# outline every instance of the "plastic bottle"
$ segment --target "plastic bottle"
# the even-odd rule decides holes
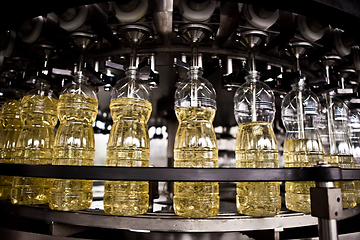
[[[3,126],[3,122],[2,109],[2,105],[0,108],[0,135],[1,133],[2,135]],[[1,138],[1,135],[0,136]]]
[[[203,74],[199,67],[190,67],[188,74],[188,78],[182,81],[178,86],[175,95],[175,111],[179,124],[175,138],[174,151],[174,167],[181,168],[218,168],[218,150],[216,137],[212,123],[216,112],[216,94],[214,89],[210,82],[200,76]],[[174,182],[174,196],[173,203],[175,214],[182,217],[199,218],[211,217],[217,215],[219,208],[219,184],[216,182]]]
[[[87,83],[87,77],[83,75],[81,71],[77,71],[75,75],[74,81],[65,86],[60,94],[57,111],[60,124],[55,136],[54,147],[54,155],[52,163],[54,165],[92,166],[95,152],[94,132],[92,126],[96,118],[98,110],[98,102],[96,94]],[[93,185],[91,180],[59,179],[55,179],[51,182],[49,203],[50,209],[57,210],[68,211],[83,210],[89,208],[92,202],[92,187]]]
[[[3,127],[0,133],[0,163],[15,163],[15,149],[19,134],[22,128],[22,122],[20,116],[20,111],[21,105],[18,100],[7,100],[2,107],[2,123]],[[11,188],[13,179],[13,176],[0,176],[0,200],[10,199]]]
[[[239,125],[236,141],[236,167],[241,168],[278,168],[278,152],[276,140],[272,125],[275,114],[275,98],[271,89],[265,84],[259,81],[259,74],[252,70],[246,78],[246,82],[236,91],[234,98],[234,112],[236,120]],[[237,189],[236,203],[238,212],[241,214],[253,216],[273,216],[279,213],[281,208],[280,187],[279,183],[275,182],[238,182]]]
[[[350,108],[350,126],[349,124],[350,130],[349,135],[352,147],[353,159],[353,167],[357,169],[360,169],[360,115],[357,109],[352,108],[351,110]],[[354,181],[355,187],[356,199],[358,205],[360,202],[360,180],[355,180],[357,181]]]
[[[351,142],[348,135],[349,117],[348,106],[343,102],[335,97],[335,91],[331,91],[323,94],[322,105],[321,123],[319,126],[319,131],[324,148],[324,161],[327,161],[331,166],[343,168],[353,168],[353,159]],[[355,186],[354,181],[342,181],[338,182],[334,182],[334,187],[341,188],[342,196],[343,208],[352,208],[356,206]]]
[[[119,167],[148,167],[150,154],[150,142],[147,125],[152,109],[149,93],[149,87],[140,81],[138,70],[134,67],[130,67],[126,72],[126,77],[117,82],[111,93],[111,101],[110,105],[111,115],[113,119],[113,125],[111,130],[107,148],[107,155],[106,166]],[[104,211],[110,214],[128,216],[142,214],[147,212],[149,203],[149,185],[147,181],[105,181],[104,207]]]
[[[320,136],[317,130],[317,126],[319,121],[318,116],[320,113],[320,104],[317,96],[309,90],[305,89],[305,79],[301,78],[298,82],[292,85],[292,90],[287,94],[282,102],[282,120],[286,129],[286,133],[284,145],[284,155],[285,167],[312,167],[316,165],[318,161],[323,161],[323,148]],[[315,181],[300,181],[298,182],[285,182],[285,200],[286,206],[289,210],[306,213],[311,212],[310,193],[310,187],[315,187]]]
[[[24,96],[21,102],[21,116],[24,126],[19,136],[16,146],[16,163],[42,165],[50,165],[52,161],[53,151],[53,146],[55,134],[54,128],[58,120],[56,111],[58,102],[57,98],[49,88],[48,84],[42,80],[39,80],[37,88],[31,91]],[[49,191],[50,179],[43,178],[23,177],[14,177],[11,193],[11,200],[13,204],[29,205],[36,204],[47,204]]]

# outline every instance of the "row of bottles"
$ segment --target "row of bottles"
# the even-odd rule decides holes
[[[3,129],[1,133],[1,153],[0,158],[2,163],[32,164],[39,165],[93,165],[94,151],[94,135],[92,125],[96,118],[98,104],[95,92],[88,87],[84,76],[79,71],[73,82],[65,86],[58,100],[44,80],[37,78],[38,86],[23,97],[21,101],[13,100],[7,101],[2,108]],[[29,205],[36,204],[49,204],[50,208],[56,210],[75,210],[89,208],[92,200],[92,181],[49,179],[17,176],[13,177],[1,176],[1,199],[11,199],[13,204]],[[60,125],[56,133],[54,128],[60,118]]]
[[[58,101],[46,84],[41,81],[37,89],[28,93],[21,101],[8,101],[2,108],[3,128],[1,134],[1,162],[9,163],[92,166],[94,156],[94,135],[92,127],[96,117],[98,102],[95,92],[86,83],[86,77],[78,70],[73,82],[64,87]],[[311,167],[324,160],[335,166],[346,168],[353,168],[352,150],[347,132],[340,130],[347,129],[348,112],[345,104],[335,99],[332,93],[326,93],[324,107],[322,107],[316,95],[307,89],[303,77],[293,84],[293,90],[285,96],[282,105],[282,117],[286,130],[284,153],[286,167]],[[218,151],[216,137],[212,123],[216,110],[216,93],[210,82],[201,77],[201,68],[194,63],[188,72],[189,77],[179,84],[175,94],[175,112],[179,122],[174,149],[175,167],[196,168],[218,168]],[[111,130],[107,150],[107,166],[130,167],[149,167],[150,143],[147,126],[152,109],[148,86],[139,80],[137,68],[133,64],[126,70],[126,78],[118,81],[111,93],[110,109],[114,124]],[[236,142],[236,159],[238,168],[278,168],[278,149],[272,125],[275,114],[275,98],[271,89],[265,84],[259,81],[260,75],[254,69],[246,78],[247,82],[238,89],[234,97],[234,114],[239,126]],[[10,194],[13,204],[42,204],[49,203],[50,209],[68,211],[85,209],[89,208],[92,200],[92,180],[56,179],[48,179],[1,176],[1,199],[6,199]],[[183,217],[202,218],[215,216],[219,209],[219,186],[217,182],[174,182],[174,210],[176,214]],[[149,199],[148,191],[149,187],[147,181],[105,181],[104,209],[106,213],[117,215],[131,215],[142,214],[147,211]],[[280,185],[275,182],[239,182],[237,186],[236,204],[239,213],[254,216],[273,216],[279,213],[281,208]],[[286,205],[288,209],[301,212],[310,212],[310,187],[314,186],[314,182],[286,182]],[[336,185],[342,188],[344,208],[350,208],[356,205],[355,182],[340,182]],[[54,129],[58,118],[61,122],[55,135]]]

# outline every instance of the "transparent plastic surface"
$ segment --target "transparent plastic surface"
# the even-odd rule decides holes
[[[188,78],[180,82],[175,93],[175,109],[181,108],[192,107],[205,107],[212,108],[216,110],[216,93],[211,83],[205,78],[201,77],[202,73],[200,69],[196,68],[191,68],[188,73]]]
[[[111,114],[114,123],[110,133],[107,150],[107,156],[106,165],[114,167],[148,167],[150,154],[150,142],[147,125],[152,110],[152,106],[150,102],[149,90],[147,86],[141,83],[137,75],[137,70],[131,69],[127,71],[127,77],[117,82],[112,92],[112,99],[110,105]],[[105,181],[104,210],[108,214],[127,216],[142,214],[148,212],[149,198],[149,184],[145,181]]]
[[[236,168],[278,168],[278,149],[273,129],[270,123],[264,122],[248,122],[240,124],[236,141]],[[273,216],[279,214],[281,209],[280,186],[278,182],[239,182],[237,185],[237,194],[236,201],[238,212],[242,214],[253,216]]]
[[[324,160],[328,162],[331,166],[345,168],[353,168],[353,162],[352,147],[349,136],[349,110],[347,105],[342,101],[334,96],[334,92],[323,94],[321,101],[322,106],[321,111],[321,120],[319,126],[319,131],[324,148]],[[334,182],[335,187],[341,188],[342,196],[343,208],[352,208],[357,205],[354,181],[342,181],[340,182]]]
[[[316,165],[318,161],[323,161],[323,148],[317,128],[319,120],[320,108],[320,104],[319,100],[315,94],[309,90],[304,89],[305,84],[301,78],[300,81],[293,85],[293,89],[286,95],[282,103],[282,120],[286,130],[284,146],[284,155],[285,167],[312,167]],[[315,187],[315,182],[311,181],[285,182],[285,200],[286,206],[289,210],[306,213],[311,212],[310,197],[310,187]]]
[[[321,140],[314,138],[308,138],[306,139],[292,139],[284,141],[284,155],[285,167],[313,167],[318,161],[322,161],[324,157]],[[311,213],[310,192],[310,188],[315,186],[315,182],[311,181],[301,181],[297,182],[285,182],[285,200],[286,206],[289,210],[306,213]]]
[[[24,126],[19,136],[16,147],[16,163],[40,165],[51,165],[53,154],[53,146],[55,135],[54,128],[58,120],[57,115],[57,98],[49,88],[49,86],[41,83],[38,87],[24,96],[21,102],[21,116]],[[48,203],[48,198],[50,183],[50,179],[42,178],[20,177],[14,177],[11,193],[11,200],[13,204],[29,205],[36,204],[44,204]]]
[[[274,119],[275,115],[275,97],[272,90],[264,83],[259,81],[260,75],[256,72],[252,72],[250,75],[246,76],[246,83],[245,83],[239,87],[234,96],[234,112],[235,118],[238,124],[254,121],[255,120],[261,122],[267,122],[272,123]]]
[[[3,118],[2,109],[2,105],[0,108],[0,135],[3,129]],[[1,138],[1,134],[0,136]]]
[[[272,125],[275,115],[275,98],[271,89],[265,84],[258,81],[260,77],[257,72],[252,72],[246,78],[247,82],[241,86],[236,92],[234,98],[234,114],[239,127],[236,140],[236,149],[235,154],[237,168],[278,168],[278,150],[275,135],[273,131]],[[239,213],[252,216],[273,216],[279,214],[281,208],[280,185],[276,182],[238,182],[237,187],[236,205]]]
[[[117,82],[111,92],[111,100],[117,99],[120,98],[128,98],[141,99],[147,101],[151,103],[150,94],[150,90],[148,85],[142,82],[139,78],[139,74],[137,69],[135,68],[131,68],[126,71],[126,77],[117,81]]]
[[[3,127],[0,133],[0,163],[15,163],[15,148],[20,132],[22,128],[22,122],[20,116],[21,103],[17,100],[7,100],[2,107],[2,125]],[[0,200],[5,200],[10,198],[13,176],[0,176]]]
[[[57,112],[60,124],[55,136],[54,147],[54,155],[52,165],[65,165],[88,166],[92,166],[95,152],[94,134],[92,126],[96,118],[98,109],[98,101],[95,92],[86,83],[86,77],[81,74],[81,72],[77,72],[74,82],[65,86],[59,98]],[[92,200],[92,180],[61,179],[55,179],[51,180],[49,203],[50,208],[54,210],[71,211],[86,209],[90,207]]]
[[[353,164],[354,168],[359,169],[360,167],[360,115],[357,109],[350,109],[350,131],[349,135],[352,147],[353,159]],[[356,180],[358,181],[354,181],[355,187],[357,205],[358,204],[360,203],[360,180]]]
[[[189,72],[189,78],[183,81],[178,87],[175,94],[175,111],[179,124],[175,138],[174,151],[174,167],[181,168],[218,168],[218,152],[216,136],[212,124],[216,111],[216,94],[211,84],[205,79],[201,77],[201,72],[197,69],[192,68]],[[182,217],[199,218],[205,218],[217,215],[219,208],[220,201],[219,196],[219,184],[216,182],[174,182],[174,196],[173,203],[175,214]]]

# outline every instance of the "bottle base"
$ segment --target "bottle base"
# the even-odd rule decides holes
[[[114,194],[105,193],[103,203],[104,201],[104,212],[108,214],[114,215],[125,216],[129,216],[140,215],[146,213],[148,210],[149,196],[148,194],[144,194],[141,196],[130,196],[126,195]]]
[[[13,176],[0,176],[0,200],[7,200],[11,199],[11,190],[12,186]]]
[[[286,182],[285,185],[285,200],[286,208],[292,211],[304,213],[310,213],[311,211],[311,206],[310,189],[311,187],[315,187],[315,182],[313,181],[307,181],[301,182],[297,181],[295,182]]]
[[[278,183],[260,182],[242,182],[237,184],[237,190],[236,203],[237,209],[240,214],[257,217],[268,217],[277,215],[280,213],[281,207],[280,187]]]
[[[70,193],[66,193],[61,192],[57,193],[50,193],[49,205],[50,209],[54,210],[63,211],[75,211],[84,210],[88,209],[91,205],[92,201],[92,192]]]
[[[354,181],[355,185],[356,200],[357,204],[360,204],[360,181]]]
[[[215,216],[218,214],[220,201],[219,197],[207,198],[203,199],[201,198],[197,198],[179,197],[175,195],[174,198],[174,210],[175,214],[181,217],[188,218],[206,218]]]
[[[355,189],[355,185],[353,181],[340,181],[338,182],[334,182],[334,186],[337,188],[341,188],[342,198],[343,207],[344,209],[348,209],[353,208],[357,206],[356,196]]]
[[[63,180],[55,179],[51,183],[51,187],[49,195],[49,206],[52,210],[67,211],[75,211],[88,209],[91,206],[93,193],[92,192],[92,180],[77,180],[67,179]]]
[[[13,182],[13,186],[11,190],[11,200],[12,204],[23,205],[35,205],[46,204],[48,203],[49,185],[48,179],[38,178],[18,177],[14,177]]]
[[[0,186],[0,200],[6,200],[11,199],[11,187],[9,186]]]
[[[310,213],[311,211],[311,207],[310,194],[303,194],[289,193],[285,193],[285,198],[286,208],[292,211],[304,213]]]
[[[103,200],[104,206],[104,212],[109,214],[123,216],[131,216],[143,214],[148,211],[149,201],[149,186],[148,182],[142,181],[106,181],[104,186],[105,192]]]

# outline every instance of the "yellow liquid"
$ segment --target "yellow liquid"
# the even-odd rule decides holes
[[[15,148],[18,137],[20,132],[22,128],[22,123],[20,117],[20,102],[16,100],[10,100],[5,103],[2,108],[2,125],[3,127],[0,133],[0,163],[15,163]],[[13,178],[13,176],[0,176],[0,200],[10,199],[11,189]]]
[[[355,189],[356,201],[358,205],[360,202],[360,180],[356,180],[354,181]],[[355,164],[355,162],[353,167],[356,169],[359,169],[360,168],[359,164]]]
[[[149,119],[152,109],[151,103],[145,100],[130,98],[119,98],[111,101],[110,106],[111,113],[114,123],[110,133],[107,150],[107,158],[106,165],[117,167],[148,167],[150,154],[150,142],[147,125],[146,124]],[[149,184],[145,181],[105,181],[104,207],[104,211],[109,214],[127,216],[142,214],[148,212],[149,202]]]
[[[52,163],[54,165],[92,166],[94,162],[95,147],[94,136],[92,125],[97,116],[98,102],[96,98],[86,96],[79,94],[64,94],[60,95],[57,112],[60,121],[60,125],[56,133],[54,144],[54,157]],[[55,179],[51,181],[49,203],[50,208],[54,210],[71,211],[88,209],[92,201],[92,180],[62,179]]]
[[[211,108],[197,107],[190,107],[186,108],[180,108],[176,110],[176,115],[179,121],[179,126],[176,134],[174,152],[174,167],[181,168],[218,168],[218,151],[216,137],[212,124],[215,114],[215,110]],[[174,197],[173,202],[175,214],[182,217],[199,218],[211,217],[217,215],[219,210],[219,186],[217,182],[174,182]]]
[[[240,124],[237,135],[236,144],[236,168],[278,168],[278,151],[275,136],[271,124],[266,122],[250,122]],[[280,185],[276,182],[239,182],[237,185],[237,192],[236,201],[237,209],[240,214],[259,217],[264,216],[273,216],[279,214],[281,208]]]
[[[357,181],[354,181],[355,189],[356,201],[358,205],[360,202],[360,182],[359,180],[355,180]]]
[[[22,103],[21,117],[24,124],[24,128],[20,133],[16,148],[16,163],[42,165],[50,165],[52,161],[53,151],[53,144],[55,135],[54,128],[58,119],[56,113],[58,100],[46,97],[48,96],[32,95],[28,95],[23,98]],[[50,179],[25,177],[14,177],[11,193],[11,200],[13,204],[31,205],[34,204],[44,204],[48,203],[48,199]]]
[[[320,140],[308,139],[292,139],[284,142],[284,155],[285,167],[312,167],[316,165],[318,161],[323,161],[323,151],[322,144]],[[289,210],[306,213],[311,213],[310,191],[310,187],[315,187],[315,181],[299,181],[297,182],[285,182],[285,198],[286,206]]]
[[[354,181],[337,181],[339,182],[334,182],[334,186],[337,188],[341,188],[342,196],[343,208],[353,208],[357,205],[355,189],[355,185]],[[343,168],[352,168],[353,162],[353,156],[351,155],[325,155],[324,157],[324,161],[327,161],[331,166]]]

